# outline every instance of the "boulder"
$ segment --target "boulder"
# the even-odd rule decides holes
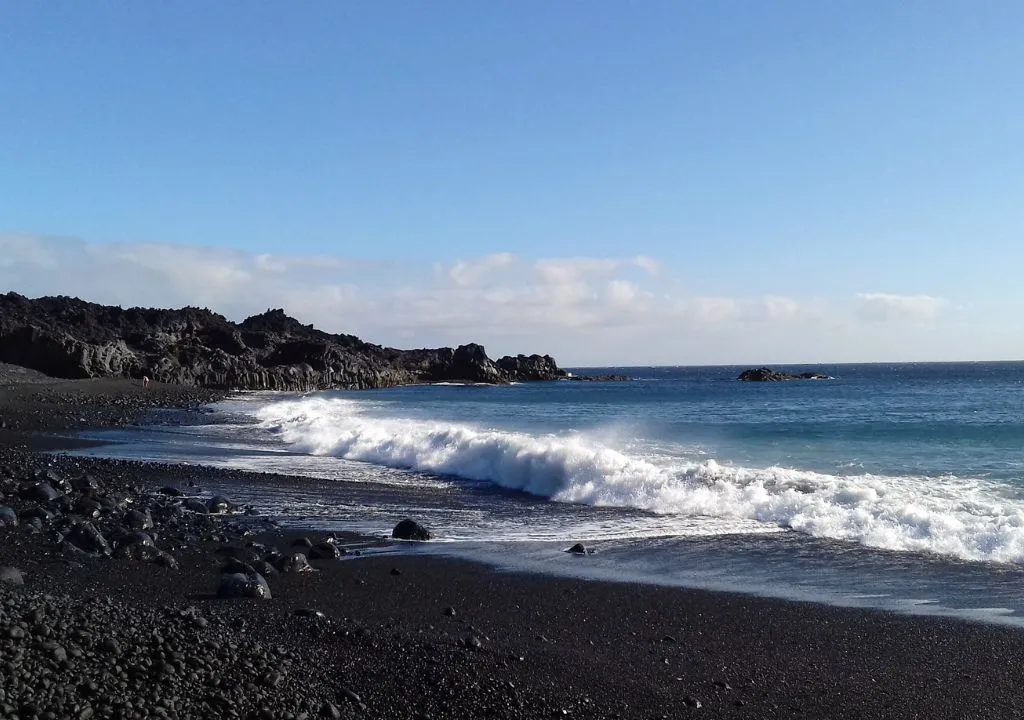
[[[43,480],[23,485],[19,493],[22,498],[29,501],[45,504],[58,498],[61,494],[48,481]]]
[[[572,554],[585,555],[590,553],[591,551],[585,547],[582,543],[576,543],[571,547],[566,550],[566,552]]]
[[[296,552],[288,555],[285,555],[277,559],[274,564],[278,571],[282,573],[305,572],[313,571],[314,569],[309,563],[305,554]]]
[[[272,598],[271,591],[264,577],[255,572],[247,574],[243,573],[222,574],[218,587],[216,596],[223,599],[248,598],[267,600]]]
[[[217,514],[221,514],[230,512],[234,506],[228,499],[222,496],[216,496],[207,501],[207,508],[210,513]]]
[[[344,553],[338,546],[331,542],[323,541],[318,543],[310,549],[309,557],[313,559],[340,559]]]
[[[154,527],[152,515],[148,509],[143,510],[131,509],[125,513],[122,519],[122,524],[131,529],[140,531],[150,529]]]
[[[97,528],[91,522],[77,522],[63,540],[86,553],[96,555],[111,555],[111,549],[107,541]]]
[[[398,523],[392,531],[392,538],[404,540],[425,541],[432,539],[433,535],[421,524],[411,519],[407,518]]]
[[[18,524],[18,516],[12,508],[5,506],[0,506],[0,527],[16,527]]]

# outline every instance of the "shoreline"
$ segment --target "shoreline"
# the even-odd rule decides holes
[[[962,619],[919,616],[723,592],[505,571],[485,564],[420,553],[393,552],[380,539],[341,534],[335,545],[349,552],[340,559],[311,559],[316,571],[268,577],[272,600],[215,599],[220,567],[230,556],[251,562],[271,544],[286,552],[302,534],[317,544],[324,535],[267,528],[248,536],[247,524],[264,522],[244,515],[208,516],[196,525],[184,515],[161,514],[176,501],[149,492],[167,484],[192,492],[215,478],[218,488],[252,479],[253,473],[202,467],[102,460],[37,452],[57,443],[30,429],[0,433],[0,478],[8,478],[0,504],[28,505],[17,495],[23,483],[49,471],[65,481],[91,474],[106,494],[124,499],[127,507],[153,506],[157,547],[174,557],[177,569],[131,557],[89,558],[54,542],[62,515],[35,534],[26,527],[0,528],[0,563],[25,572],[25,585],[0,584],[0,676],[9,660],[40,674],[57,641],[66,652],[58,664],[65,676],[94,678],[97,691],[71,687],[59,697],[69,716],[122,717],[406,717],[410,718],[665,717],[806,717],[813,718],[1008,717],[1021,714],[1024,634],[1018,629]],[[46,695],[32,684],[1,676],[3,715],[41,718]],[[74,432],[82,406],[21,398],[22,416],[45,407],[53,430]],[[101,418],[112,414],[132,389],[91,387],[89,401]],[[107,677],[102,635],[120,645],[126,674]],[[10,389],[0,389],[0,417],[9,417]],[[41,622],[25,622],[23,613],[46,606]],[[323,612],[323,619],[293,616],[300,607]],[[129,660],[142,662],[146,671],[136,678],[128,672]],[[92,641],[74,635],[84,622],[94,628]],[[378,549],[354,556],[355,545],[368,542]],[[154,649],[153,627],[163,638]],[[24,622],[24,638],[11,635]]]

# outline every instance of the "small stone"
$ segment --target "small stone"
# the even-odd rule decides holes
[[[703,706],[699,699],[689,695],[684,698],[684,702],[686,705],[695,709],[699,709]]]
[[[576,543],[570,548],[565,552],[572,554],[585,555],[589,553],[589,550],[581,543]]]
[[[390,572],[391,575],[395,576],[399,576],[403,573],[400,569],[396,568],[392,568]]]
[[[449,606],[444,609],[444,614],[449,617],[453,617],[456,615],[456,611],[454,607]]]

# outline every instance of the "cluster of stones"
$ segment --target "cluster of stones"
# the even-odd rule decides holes
[[[315,718],[337,698],[336,693],[307,685],[308,671],[294,649],[271,647],[240,634],[231,618],[210,609],[141,608],[107,598],[83,600],[0,586],[0,716],[12,718],[189,718],[204,717]],[[292,622],[327,622],[295,617]]]

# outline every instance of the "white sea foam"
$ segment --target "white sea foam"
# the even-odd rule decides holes
[[[358,402],[310,396],[299,400],[274,402],[257,410],[262,427],[301,452],[482,481],[562,502],[638,509],[679,517],[681,529],[688,518],[699,516],[734,521],[739,532],[752,521],[798,531],[817,537],[840,539],[892,550],[927,551],[968,559],[996,561],[1024,561],[1024,501],[1003,496],[999,486],[984,480],[942,477],[831,475],[780,467],[749,468],[663,455],[647,457],[630,456],[586,435],[534,435],[422,420],[369,417]]]

